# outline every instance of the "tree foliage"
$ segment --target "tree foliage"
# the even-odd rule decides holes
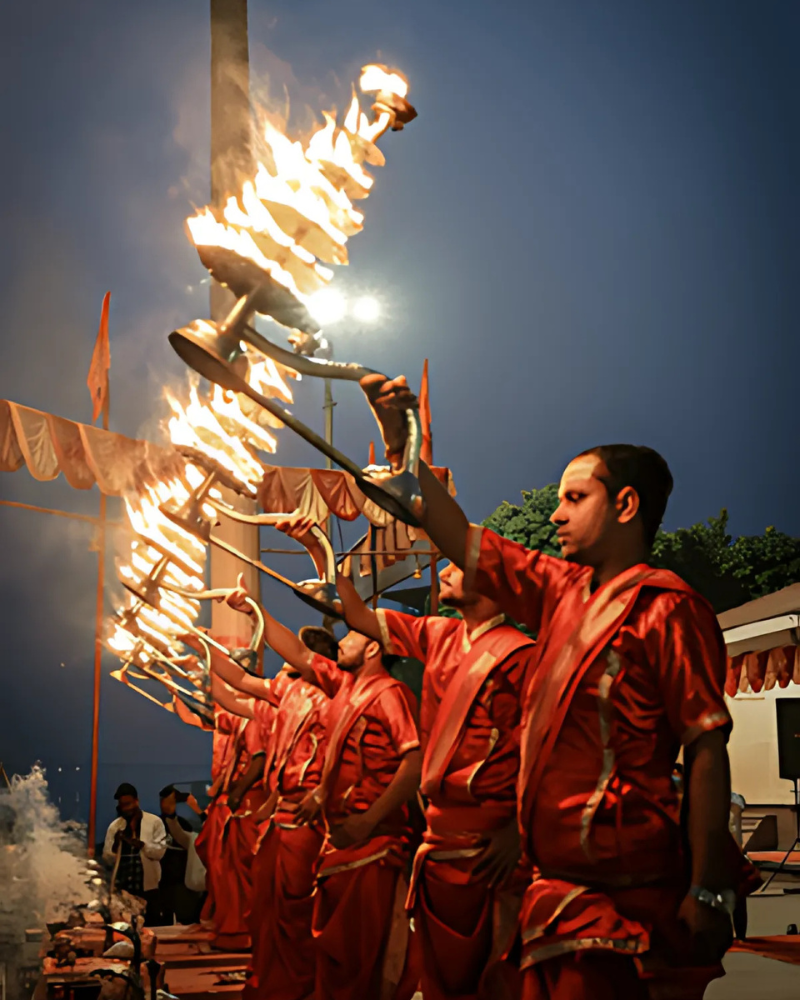
[[[558,506],[558,486],[554,483],[539,489],[522,491],[523,505],[514,505],[505,501],[483,522],[485,526],[503,536],[523,544],[529,548],[536,548],[550,555],[559,556],[560,552],[555,526],[551,523],[550,518]]]
[[[800,581],[800,540],[769,526],[762,535],[732,537],[728,531],[729,512],[724,508],[718,517],[712,517],[706,522],[668,532],[662,530],[657,535],[651,560],[653,565],[673,570],[710,601],[718,613]],[[554,528],[549,519],[558,504],[557,485],[551,484],[543,488],[524,491],[521,506],[504,502],[484,521],[484,525],[505,537],[556,556],[560,554]]]

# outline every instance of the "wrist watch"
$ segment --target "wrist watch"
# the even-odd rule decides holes
[[[728,916],[732,916],[736,907],[737,897],[736,893],[730,889],[723,890],[719,892],[713,892],[707,889],[697,885],[692,885],[689,894],[700,902]]]

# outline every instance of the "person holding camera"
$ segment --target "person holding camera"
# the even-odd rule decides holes
[[[103,857],[107,864],[113,865],[112,889],[121,890],[146,901],[145,926],[156,926],[159,922],[159,884],[161,876],[161,861],[167,848],[166,830],[160,817],[141,811],[137,789],[131,784],[124,781],[115,792],[118,817],[109,825],[104,842]]]
[[[177,814],[177,805],[184,802],[201,817],[202,812],[194,796],[180,791],[170,784],[160,791],[161,818],[166,829],[167,839],[166,851],[161,863],[161,879],[159,885],[159,926],[169,926],[175,923],[189,925],[198,922],[205,893],[193,890],[186,885],[187,864],[195,831],[188,820]]]

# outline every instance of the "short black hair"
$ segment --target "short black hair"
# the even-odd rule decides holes
[[[305,626],[300,629],[299,637],[308,649],[331,660],[338,660],[338,643],[334,635],[322,626]]]
[[[174,793],[177,794],[177,790],[173,784],[169,784],[160,790],[159,794],[159,798],[163,799]]]
[[[627,444],[598,445],[583,452],[578,457],[596,455],[605,465],[609,475],[599,477],[604,484],[611,500],[615,500],[622,489],[629,487],[635,489],[639,497],[641,518],[647,547],[651,548],[661,524],[674,483],[672,474],[665,459],[652,448]]]
[[[130,796],[138,800],[138,790],[130,783],[124,782],[119,785],[114,795],[115,800],[119,800],[122,796]]]

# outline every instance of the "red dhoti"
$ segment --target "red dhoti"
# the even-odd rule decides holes
[[[313,931],[317,949],[317,1000],[411,1000],[417,988],[419,976],[408,948],[409,925],[405,909],[407,883],[402,869],[403,861],[392,849],[392,838],[377,837],[355,848],[327,852],[320,874],[314,909]]]
[[[520,868],[506,886],[499,888],[490,887],[488,876],[474,870],[484,856],[486,840],[492,831],[509,823],[508,810],[488,807],[441,810],[430,804],[427,813],[428,827],[415,861],[413,882],[409,902],[413,909],[416,930],[415,944],[421,954],[423,994],[426,1000],[496,1000],[519,997],[519,978],[510,967],[496,968],[498,962],[510,949],[514,941],[522,896],[529,879],[527,869]],[[470,831],[460,834],[446,833],[440,827]]]
[[[408,885],[403,872],[409,857],[410,827],[408,810],[405,805],[386,817],[374,836],[341,850],[326,841],[320,861],[312,927],[317,948],[317,1000],[411,1000],[419,979],[409,958],[409,920],[404,908]],[[322,689],[335,696],[328,713],[329,739],[320,786],[328,829],[334,829],[354,813],[365,812],[384,794],[398,770],[404,755],[419,748],[417,728],[412,712],[413,694],[384,671],[356,680],[340,671],[335,663],[317,655],[313,663]]]
[[[542,879],[529,886],[522,908],[522,942],[523,1000],[576,1000],[585,996],[605,1000],[701,1000],[710,981],[724,974],[722,966],[692,967],[685,965],[692,945],[689,933],[676,917],[686,887],[678,880],[669,885],[601,891],[558,879]]]
[[[201,916],[201,920],[214,920],[217,904],[217,883],[222,874],[219,867],[220,848],[222,833],[226,817],[231,814],[227,804],[227,797],[223,795],[214,800],[207,812],[207,816],[202,828],[195,841],[195,849],[206,870],[206,887],[207,893]]]
[[[379,609],[378,616],[386,649],[425,661],[420,727],[424,755],[421,787],[427,801],[424,841],[415,858],[413,885],[409,898],[416,929],[413,943],[422,956],[422,990],[426,1000],[472,1000],[518,996],[519,981],[499,959],[512,944],[521,900],[528,880],[522,870],[502,891],[489,886],[489,877],[476,871],[492,835],[516,822],[516,781],[519,769],[520,691],[533,646],[531,640],[496,615],[470,631],[464,621],[438,617],[419,618]]]
[[[649,995],[630,960],[615,955],[589,951],[553,959],[535,968],[524,976],[522,1000],[627,1000],[648,1000]]]
[[[577,996],[700,1000],[710,980],[724,974],[721,963],[705,968],[688,968],[693,942],[677,914],[689,887],[690,859],[686,858],[680,820],[680,804],[671,773],[679,750],[715,730],[725,731],[732,723],[724,700],[725,646],[712,608],[675,574],[641,564],[592,589],[592,568],[555,559],[473,526],[467,545],[466,574],[478,591],[492,595],[508,613],[538,633],[537,657],[525,692],[518,791],[520,820],[528,855],[544,875],[526,891],[520,918],[525,1000],[570,1000]],[[745,893],[753,888],[747,864],[730,837],[723,849],[731,850],[728,887]]]
[[[243,798],[238,813],[232,814],[228,806],[228,793],[247,768],[253,756],[263,751],[261,733],[257,723],[218,710],[212,775],[221,791],[210,808],[203,828],[196,842],[196,850],[206,869],[208,895],[202,917],[213,921],[216,934],[212,946],[227,950],[242,950],[250,947],[250,939],[247,923],[251,892],[251,869],[254,849],[258,835],[257,811],[266,799],[263,789],[253,789]]]
[[[215,936],[212,943],[215,948],[233,951],[247,950],[251,946],[248,922],[252,891],[252,873],[253,853],[258,839],[259,829],[256,813],[265,800],[263,788],[252,789],[243,799],[238,813],[232,814],[227,804],[227,796],[221,796],[214,805],[196,842],[198,855],[206,868],[209,894],[203,917],[214,921]]]
[[[253,947],[253,960],[242,1000],[268,999],[273,1000],[304,1000],[314,994],[315,974],[315,950],[311,930],[314,905],[315,867],[323,839],[322,833],[314,827],[290,825],[290,817],[279,812],[261,841],[253,862],[253,901],[250,923]]]

